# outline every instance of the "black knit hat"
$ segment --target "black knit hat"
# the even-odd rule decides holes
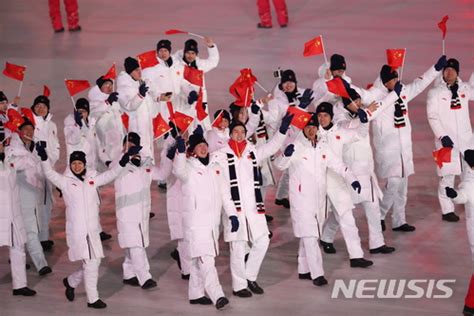
[[[170,41],[166,39],[162,39],[157,43],[157,47],[156,48],[157,52],[162,48],[164,48],[168,50],[171,53],[172,50],[171,43]]]
[[[380,77],[382,81],[383,84],[385,84],[391,80],[395,78],[398,78],[398,73],[396,70],[392,70],[392,68],[391,67],[387,65],[383,65],[380,72]]]
[[[296,76],[294,71],[290,69],[286,69],[288,70],[283,71],[281,75],[281,79],[280,83],[282,84],[288,81],[294,82],[295,84],[297,83]]]
[[[354,101],[361,98],[361,97],[354,89],[350,88],[348,89],[346,89],[350,97],[350,99],[346,98],[342,98],[344,106],[345,107],[346,107]]]
[[[109,82],[113,84],[112,78],[111,80],[110,78],[104,79],[102,75],[101,77],[99,77],[96,81],[97,87],[98,85],[99,89],[101,89],[103,84],[107,82]]]
[[[138,134],[134,132],[130,132],[129,134],[128,132],[128,136],[129,137],[125,136],[123,142],[124,145],[127,141],[135,145],[136,146],[140,146],[140,142],[141,138],[140,138],[139,134]]]
[[[83,109],[87,111],[89,114],[90,110],[89,101],[85,98],[79,98],[76,102],[75,108],[77,109],[75,110]]]
[[[333,54],[330,58],[330,69],[331,71],[338,70],[346,70],[346,64],[344,56],[337,54]]]
[[[474,167],[474,151],[473,149],[469,149],[464,152],[464,158],[465,160],[471,168]]]
[[[34,113],[34,108],[37,104],[41,103],[45,104],[49,111],[50,107],[50,102],[49,98],[43,95],[40,95],[35,98],[32,106],[31,109]]]
[[[312,114],[310,119],[307,123],[306,126],[314,126],[318,127],[319,125],[319,123],[317,117],[317,113],[311,113],[310,111],[310,114]]]
[[[223,109],[221,109],[217,111],[214,114],[214,119],[216,119],[222,112],[222,117],[223,119],[227,119],[230,122],[231,121],[230,114],[227,110]]]
[[[4,91],[0,91],[0,102],[8,101],[7,97],[6,96],[3,92]]]
[[[245,124],[242,123],[238,121],[234,120],[233,120],[230,125],[229,128],[229,134],[231,134],[234,128],[240,126],[241,126],[245,129],[245,133],[247,133],[247,129],[245,125]]]
[[[34,129],[34,125],[33,122],[30,121],[27,117],[23,117],[23,122],[20,126],[19,124],[18,130],[21,130],[23,127],[28,126],[28,125],[33,127]]]
[[[140,67],[138,62],[135,58],[129,57],[127,57],[124,62],[124,66],[125,70],[128,74],[130,74],[136,69]]]
[[[69,164],[70,164],[74,161],[78,161],[76,160],[83,162],[84,165],[86,165],[86,155],[84,152],[80,151],[75,151],[71,153],[69,159]]]
[[[189,39],[185,42],[184,49],[184,53],[186,53],[188,51],[194,51],[197,55],[198,53],[198,43],[193,39]]]
[[[198,144],[203,143],[208,144],[203,135],[204,134],[197,133],[199,134],[194,134],[194,133],[190,135],[188,141],[189,146],[188,149],[190,152],[194,151],[195,148]]]
[[[443,69],[443,70],[449,67],[454,69],[459,76],[460,69],[460,65],[458,60],[453,58],[451,58],[447,60],[447,64]]]
[[[331,120],[333,118],[334,114],[333,110],[333,106],[331,103],[325,102],[323,102],[319,104],[316,109],[316,115],[320,113],[327,113],[331,116]]]

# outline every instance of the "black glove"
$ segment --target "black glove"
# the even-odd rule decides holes
[[[305,89],[303,94],[299,99],[299,107],[303,109],[307,108],[312,102],[314,100],[313,95],[313,90],[309,89]]]
[[[455,189],[449,187],[445,187],[446,194],[449,198],[453,199],[457,197],[457,193]]]
[[[399,97],[400,97],[401,92],[403,85],[399,82],[401,81],[397,81],[394,87],[394,90]]]
[[[112,161],[109,160],[105,162],[106,167],[108,168],[112,162]]]
[[[203,110],[205,111],[207,107],[207,102],[203,102],[202,105]]]
[[[447,59],[445,55],[442,55],[438,60],[434,66],[435,70],[437,71],[441,71],[448,63],[447,64]]]
[[[180,136],[179,135],[176,139],[176,143],[177,149],[179,153],[184,153],[186,149],[185,144],[185,143],[184,139]]]
[[[194,90],[190,92],[188,96],[188,104],[190,105],[194,103],[194,102],[198,100],[198,93]]]
[[[171,160],[173,160],[177,149],[177,145],[172,145],[174,146],[169,147],[167,151],[166,157]]]
[[[352,188],[359,194],[360,194],[361,190],[361,186],[359,182],[360,181],[355,181],[351,183]]]
[[[453,146],[454,144],[449,136],[443,136],[441,139],[442,146],[444,147],[448,147],[453,148]]]
[[[48,156],[46,150],[46,146],[44,146],[44,144],[40,142],[37,142],[35,146],[38,156],[40,157],[42,161],[46,161],[48,158]]]
[[[143,97],[145,97],[147,92],[149,88],[147,87],[145,82],[144,82],[140,84],[139,89],[139,94]]]
[[[237,217],[238,216],[233,215],[229,217],[229,218],[231,222],[231,232],[236,232],[238,230],[239,226],[239,221]]]
[[[80,113],[76,110],[74,112],[74,119],[77,125],[78,125],[81,129],[83,125],[82,121],[82,117]]]
[[[204,133],[204,131],[201,125],[196,125],[198,126],[194,129],[193,134],[198,134],[203,135]]]
[[[119,93],[117,92],[112,92],[108,97],[106,101],[110,104],[114,103],[112,102],[116,102],[118,101],[118,97]],[[146,94],[146,91],[145,92]],[[140,93],[141,95],[141,92]]]
[[[294,116],[294,114],[292,114],[286,113],[286,114],[283,118],[281,122],[280,129],[279,127],[279,132],[285,135],[286,135],[287,132],[290,126],[292,120]]]
[[[137,155],[140,152],[143,147],[141,146],[134,146],[129,148],[127,154],[131,156]]]
[[[365,124],[366,123],[368,122],[368,118],[367,114],[363,109],[359,108],[357,111],[360,122]]]
[[[252,101],[251,108],[251,112],[254,114],[258,114],[260,110],[260,108],[257,104],[256,101]]]
[[[291,157],[295,150],[294,148],[294,144],[290,144],[285,148],[284,152],[284,156],[287,157]]]
[[[178,132],[177,132],[178,130],[174,123],[171,120],[169,123],[170,128],[171,128],[170,132],[172,137],[174,138],[172,139],[176,139],[177,135],[178,137]]]
[[[130,155],[128,153],[124,153],[120,161],[119,160],[119,164],[121,167],[125,167],[126,165],[130,160]]]

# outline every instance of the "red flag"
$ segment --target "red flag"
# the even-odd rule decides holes
[[[13,132],[17,132],[20,125],[23,124],[24,120],[24,119],[19,112],[14,109],[8,109],[7,114],[8,120],[9,121],[5,123],[5,127],[9,129]]]
[[[406,49],[388,49],[386,50],[387,60],[387,64],[394,70],[400,67],[404,64],[405,50]]]
[[[163,118],[160,113],[153,119],[153,126],[154,138],[155,140],[159,138],[171,130],[170,126],[168,124]]]
[[[112,66],[104,76],[101,77],[104,79],[111,79],[115,80],[116,76],[116,69],[115,62]]]
[[[6,62],[5,67],[4,71],[3,69],[3,74],[8,77],[19,81],[23,81],[26,69],[26,67],[18,65],[12,64]]]
[[[292,118],[291,124],[299,129],[303,129],[308,123],[310,120],[312,116],[312,114],[305,111],[295,106],[289,106],[287,112],[294,115],[293,120]]]
[[[195,107],[196,109],[197,117],[199,121],[201,121],[208,116],[208,115],[205,110],[203,103],[203,96],[202,89],[199,90],[198,99]]]
[[[171,101],[168,101],[167,103],[167,107],[169,114],[169,120],[172,120],[174,116],[174,111],[173,106]]]
[[[303,56],[305,57],[322,54],[324,53],[324,48],[322,39],[321,35],[305,43],[304,48]]]
[[[241,74],[240,78],[237,78],[241,81],[239,82],[245,82],[250,86],[254,85],[257,80],[257,79],[253,74],[251,69],[249,68],[245,68],[240,70],[240,74]]]
[[[185,79],[192,84],[202,87],[203,85],[203,71],[201,70],[196,69],[193,67],[185,66],[184,71],[183,77]]]
[[[65,80],[65,83],[71,97],[82,91],[91,87],[88,81],[86,80]]]
[[[186,132],[187,130],[194,120],[194,118],[183,113],[179,112],[175,112],[173,116],[173,119],[174,123],[176,126],[180,131],[182,133]]]
[[[121,116],[122,123],[126,131],[128,132],[129,124],[129,117],[127,113],[123,113]]]
[[[438,24],[439,29],[442,31],[442,38],[445,39],[447,31],[447,27],[446,24],[449,17],[447,15],[442,18],[442,19]]]
[[[137,56],[140,66],[142,69],[146,69],[146,68],[155,66],[155,65],[159,64],[159,62],[156,55],[156,51],[154,50],[150,50],[152,51],[145,52]]]
[[[176,29],[170,29],[166,31],[165,32],[166,35],[183,34],[187,34],[189,32]]]
[[[221,123],[224,117],[224,110],[218,110],[220,111],[218,115],[212,123],[211,126],[214,127],[219,128],[219,126]]]
[[[49,97],[51,94],[51,92],[49,88],[47,87],[49,86],[44,85],[43,91],[43,95],[47,97]]]
[[[329,91],[330,92],[344,98],[350,99],[350,97],[340,77],[337,77],[333,79],[326,82],[327,87]]]
[[[432,155],[436,163],[439,168],[442,168],[443,164],[443,163],[447,163],[451,162],[451,156],[452,148],[450,147],[443,147],[438,150],[432,152]]]
[[[20,112],[22,116],[27,118],[30,122],[32,122],[35,127],[36,124],[34,116],[35,118],[35,116],[33,112],[30,108],[20,108]]]
[[[253,86],[257,79],[252,73],[251,68],[245,68],[240,70],[240,74],[239,76],[230,87],[229,91],[236,99],[234,102],[235,105],[242,106],[246,106],[244,107],[250,106],[252,100],[254,96],[254,91],[255,91]]]

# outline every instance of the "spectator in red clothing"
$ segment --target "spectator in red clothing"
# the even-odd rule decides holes
[[[81,27],[79,23],[78,7],[77,0],[64,0],[65,9],[67,14],[67,19],[69,32],[73,32],[80,31]],[[60,0],[48,0],[49,8],[49,12],[53,28],[56,33],[64,32],[64,28],[62,22],[60,8]]]
[[[260,23],[256,24],[258,28],[272,28],[271,10],[270,5],[270,0],[257,0],[258,12],[260,19]],[[272,0],[274,5],[277,16],[278,23],[282,27],[286,27],[288,23],[288,13],[286,4],[285,0]]]

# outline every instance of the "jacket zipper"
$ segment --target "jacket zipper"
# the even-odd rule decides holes
[[[88,246],[89,258],[89,259],[93,259],[91,257],[91,252],[90,239],[88,234],[87,233],[86,240]]]
[[[47,182],[45,179],[44,186],[44,203],[42,204],[46,205],[47,195]]]
[[[143,231],[142,233],[141,223],[139,223],[139,228],[141,236],[142,243],[142,247],[145,247],[144,242]]]
[[[37,214],[37,209],[35,208],[34,212],[37,226],[38,230],[39,233],[40,231],[40,227]]]
[[[372,177],[370,177],[371,190],[372,202],[374,202],[374,191],[373,186]]]
[[[12,243],[12,247],[15,247],[14,242],[14,238],[13,225],[13,221],[11,224],[11,235]]]

